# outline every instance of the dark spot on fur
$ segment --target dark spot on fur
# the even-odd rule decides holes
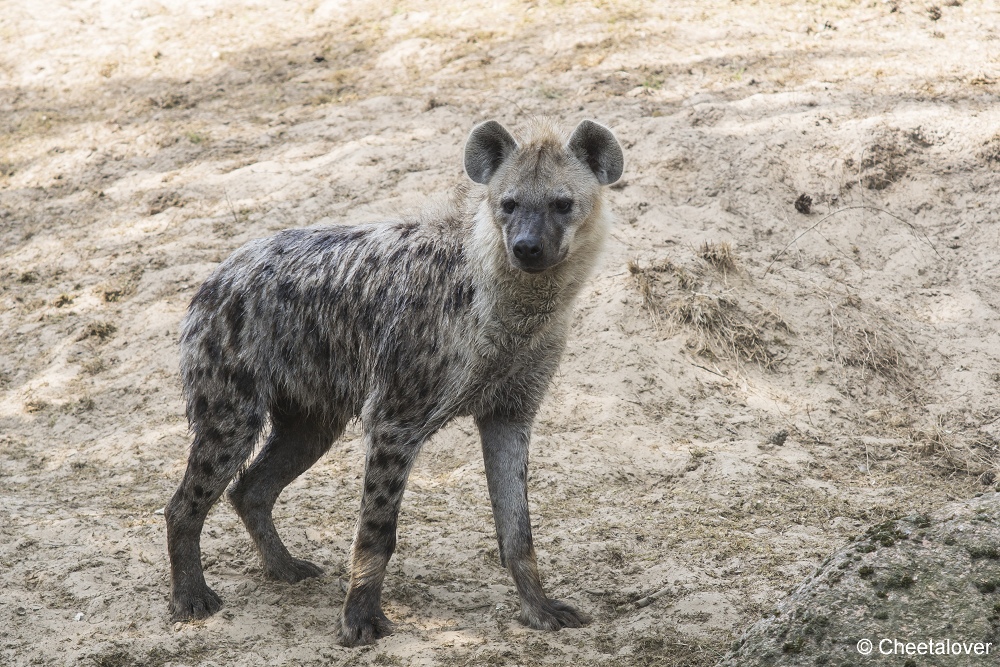
[[[198,503],[196,502],[192,502],[191,505],[191,513],[190,511],[191,516],[196,516],[198,513]]]
[[[366,479],[364,488],[364,492],[369,495],[375,493],[378,489],[378,484],[374,480],[370,479]]]
[[[365,523],[365,529],[379,536],[384,536],[395,533],[396,523],[393,519],[388,519],[383,521],[375,520],[367,520]]]
[[[360,307],[360,310],[357,316],[357,325],[364,331],[370,330],[374,324],[375,318],[374,308],[368,304]]]
[[[244,301],[242,296],[236,295],[230,301],[222,312],[229,330],[229,344],[233,347],[238,347],[240,336],[243,330],[245,313],[244,312]]]
[[[442,248],[438,248],[434,250],[433,259],[433,263],[437,266],[443,268],[446,262],[448,256],[446,249]]]
[[[246,424],[250,430],[254,432],[255,434],[259,432],[263,425],[263,419],[261,415],[255,411],[254,411],[246,416]]]
[[[323,254],[330,253],[342,247],[344,239],[339,230],[333,230],[324,234],[318,234],[310,240],[310,247],[318,253]]]
[[[231,460],[231,455],[224,453],[218,456],[217,462],[223,465],[227,463]]]
[[[230,401],[225,398],[219,398],[211,403],[210,411],[213,417],[216,422],[223,420],[230,419],[235,413],[235,407]]]
[[[360,280],[354,280],[351,289],[351,293],[352,299],[354,303],[361,303],[364,291],[364,282]]]
[[[400,263],[400,261],[408,254],[408,250],[405,246],[400,246],[390,255],[387,262],[390,266],[394,266]]]
[[[211,362],[218,363],[222,357],[221,349],[219,343],[213,335],[209,334],[203,338],[202,348],[205,355]]]
[[[457,309],[461,309],[465,306],[466,300],[466,285],[460,282],[460,283],[456,285],[453,291],[454,307]]]
[[[276,290],[276,296],[278,300],[284,303],[293,302],[297,300],[299,295],[295,281],[288,279],[283,279],[278,282]]]
[[[195,485],[193,488],[194,494],[197,497],[202,497],[206,494],[203,487],[199,485]]]
[[[385,495],[379,494],[372,500],[377,508],[382,509],[388,506],[389,502],[389,498]]]
[[[224,370],[224,376],[226,381],[238,394],[247,399],[253,399],[256,395],[256,383],[253,374],[247,366],[240,364],[240,365],[228,368]]]
[[[207,476],[212,476],[214,472],[214,468],[211,462],[205,460],[201,465],[202,472]]]
[[[377,451],[372,460],[373,467],[385,469],[392,468],[401,468],[405,466],[407,459],[403,454],[382,449]]]
[[[375,551],[377,545],[378,545],[380,536],[375,534],[369,533],[365,531],[361,531],[358,536],[357,541],[357,549],[361,552],[370,552]]]
[[[371,231],[369,228],[354,228],[343,236],[344,240],[351,242],[357,241],[363,239],[369,235]]]
[[[282,252],[275,252],[280,256],[288,248],[302,241],[310,234],[311,230],[299,229],[285,230],[278,233],[274,236],[271,246],[276,251],[280,249]]]
[[[208,279],[199,288],[192,299],[190,306],[192,309],[196,306],[202,307],[207,311],[211,311],[215,310],[218,304],[219,296],[218,284],[216,280]]]
[[[396,477],[389,481],[387,488],[388,493],[392,496],[397,495],[403,488],[405,484],[405,480],[401,477]]]
[[[196,421],[202,419],[208,411],[209,404],[207,398],[203,396],[198,396],[193,405],[193,417]]]
[[[320,364],[324,367],[328,367],[332,359],[332,346],[330,342],[319,330],[315,330],[310,336],[310,340],[312,346],[314,361]]]
[[[204,321],[200,319],[194,319],[189,321],[181,338],[182,342],[186,343],[190,340],[198,335],[204,326]]]

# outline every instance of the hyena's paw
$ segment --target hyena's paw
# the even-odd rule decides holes
[[[290,558],[282,562],[265,567],[265,578],[272,580],[290,583],[296,583],[304,579],[323,576],[324,571],[321,567],[305,560],[293,558]]]
[[[554,631],[563,628],[579,628],[587,624],[592,620],[589,616],[566,603],[558,600],[548,599],[538,606],[533,608],[522,607],[520,622],[529,627],[540,630],[549,630]]]
[[[392,634],[394,627],[381,610],[367,614],[344,610],[340,635],[340,642],[342,646],[351,647],[373,644],[379,639]]]
[[[223,606],[222,598],[206,585],[202,584],[201,586],[190,590],[180,590],[172,593],[169,609],[172,622],[193,620],[207,618],[217,612]]]

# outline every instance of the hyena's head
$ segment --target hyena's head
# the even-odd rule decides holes
[[[567,141],[547,126],[538,125],[518,141],[500,123],[491,120],[478,125],[472,131],[465,147],[465,168],[471,180],[487,186],[486,201],[495,224],[502,235],[510,263],[516,268],[529,273],[538,273],[557,265],[572,254],[578,234],[593,224],[593,218],[601,213],[601,187],[619,180],[623,170],[623,155],[619,143],[608,128],[589,120],[581,122]]]

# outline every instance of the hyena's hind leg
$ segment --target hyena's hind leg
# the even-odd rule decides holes
[[[208,617],[221,608],[222,600],[205,582],[200,553],[200,537],[206,515],[252,452],[264,424],[265,410],[249,397],[251,392],[228,391],[231,386],[210,397],[198,394],[192,398],[189,408],[191,427],[195,434],[184,478],[165,510],[168,550],[171,567],[171,591],[170,612],[174,621]]]
[[[345,424],[341,421],[332,425],[313,416],[274,411],[272,415],[273,427],[265,446],[247,470],[229,490],[228,496],[251,536],[261,557],[266,578],[292,583],[322,574],[322,568],[310,562],[292,557],[277,533],[272,519],[272,509],[282,490],[317,461],[343,432]]]

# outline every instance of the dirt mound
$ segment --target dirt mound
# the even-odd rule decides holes
[[[953,666],[995,662],[1000,643],[1000,495],[992,493],[978,498],[949,505],[929,515],[918,515],[877,524],[825,560],[822,566],[770,615],[747,630],[723,660],[719,667],[844,664],[890,655],[898,660],[929,665]]]

